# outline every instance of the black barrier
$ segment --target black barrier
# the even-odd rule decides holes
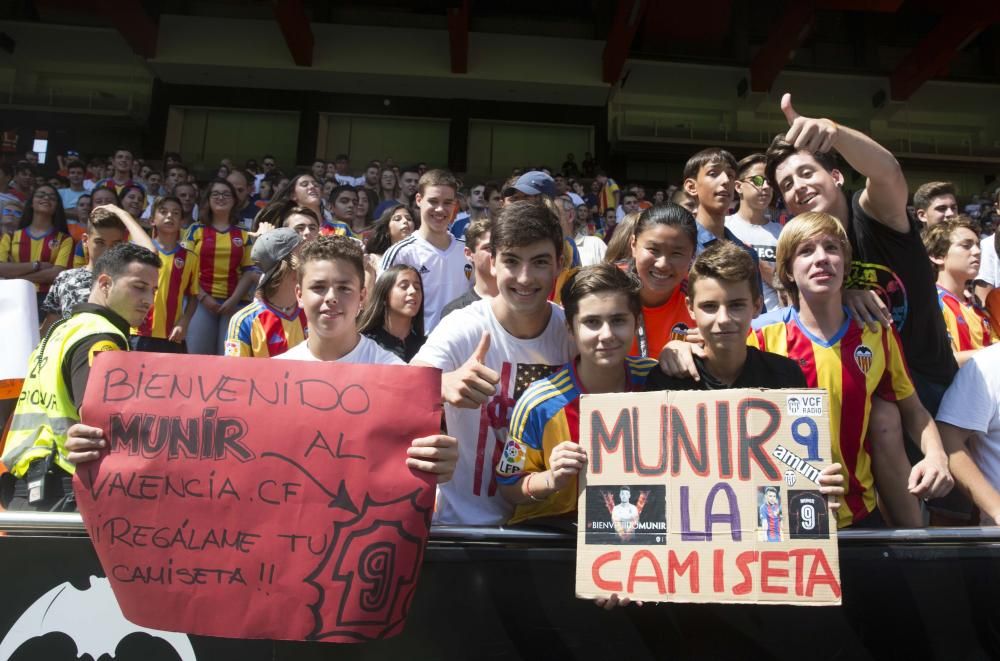
[[[142,632],[122,619],[115,605],[107,602],[110,590],[77,515],[0,515],[0,578],[4,603],[0,613],[0,660],[100,658],[157,660],[220,659],[601,659],[851,659],[1000,658],[1000,529],[951,529],[916,531],[845,531],[839,540],[844,600],[842,607],[697,605],[647,605],[606,612],[573,596],[575,539],[563,533],[532,530],[437,528],[433,533],[405,632],[394,639],[357,645],[240,640]]]

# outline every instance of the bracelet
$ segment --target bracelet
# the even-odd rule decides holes
[[[543,498],[539,498],[532,494],[530,487],[530,480],[536,473],[532,472],[528,474],[525,480],[525,493],[532,501],[537,502],[543,502],[546,500]]]

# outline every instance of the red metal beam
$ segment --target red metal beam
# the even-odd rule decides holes
[[[871,12],[894,13],[903,5],[903,0],[819,0],[819,8],[826,10]]]
[[[890,96],[893,101],[906,101],[930,78],[944,74],[957,53],[983,30],[1000,20],[1000,4],[995,3],[975,3],[963,4],[957,11],[944,15],[939,23],[900,62],[890,77]]]
[[[470,0],[462,0],[455,6],[447,8],[451,73],[466,74],[468,69],[469,31]]]
[[[665,44],[671,41],[696,42],[706,46],[720,43],[730,34],[732,27],[732,0],[715,0],[711,3],[701,2],[650,2],[645,12],[641,28],[641,46],[644,52],[656,50],[658,44]]]
[[[752,92],[769,92],[777,77],[791,57],[794,50],[800,45],[811,30],[815,20],[816,6],[812,0],[789,0],[783,15],[771,28],[767,41],[755,54],[750,67],[750,83]]]
[[[311,67],[313,62],[314,44],[314,38],[308,17],[305,12],[302,0],[277,0],[273,4],[273,11],[295,64],[299,66]]]
[[[615,16],[608,35],[602,58],[603,67],[602,78],[604,82],[613,85],[618,82],[637,30],[640,24],[647,5],[646,0],[618,0]]]

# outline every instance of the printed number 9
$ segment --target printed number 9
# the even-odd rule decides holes
[[[805,447],[808,452],[806,460],[811,461],[817,461],[821,460],[818,450],[818,428],[814,420],[808,417],[803,417],[794,421],[791,426],[792,437],[796,443]],[[808,429],[806,435],[800,434],[800,426],[805,425]]]
[[[803,529],[808,530],[814,529],[816,522],[816,514],[814,506],[811,504],[805,504],[801,509],[801,525]]]

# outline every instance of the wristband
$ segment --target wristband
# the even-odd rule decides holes
[[[530,480],[536,473],[532,472],[528,474],[525,480],[525,493],[532,501],[537,502],[544,502],[545,498],[539,498],[532,494],[530,487]]]

